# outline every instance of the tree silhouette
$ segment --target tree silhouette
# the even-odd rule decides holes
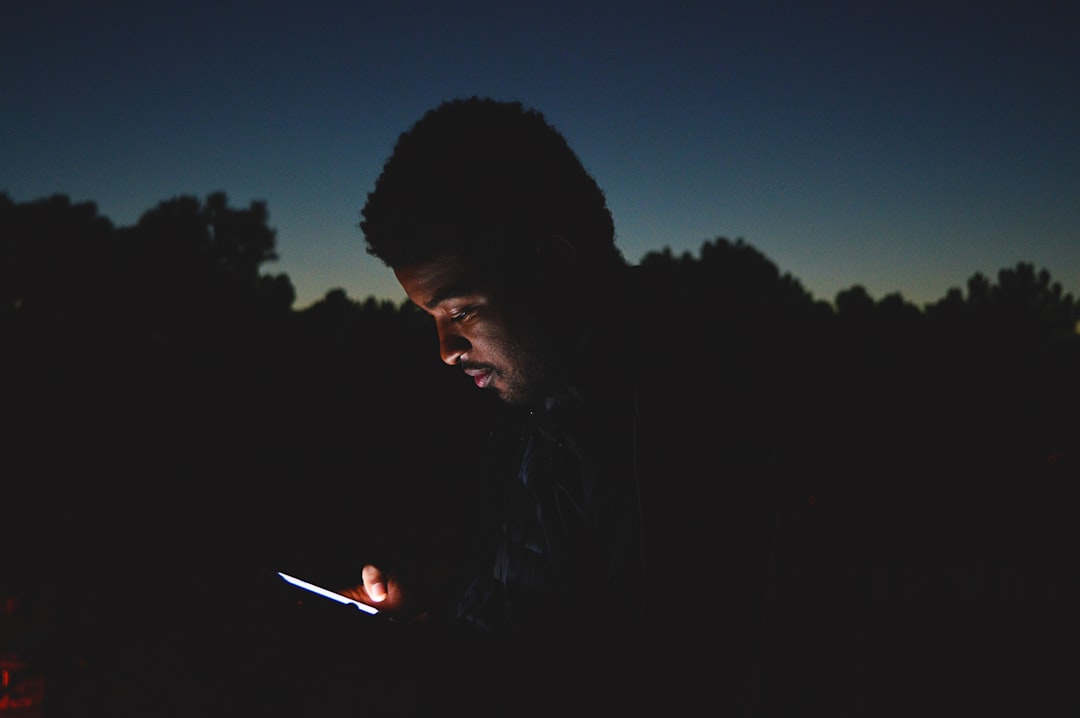
[[[134,226],[117,228],[89,202],[74,203],[62,194],[21,204],[0,193],[0,371],[4,384],[0,515],[17,544],[0,569],[0,590],[15,580],[91,585],[107,560],[110,580],[167,604],[140,612],[184,617],[197,605],[221,607],[220,597],[171,584],[178,564],[225,587],[239,565],[302,555],[334,572],[392,531],[405,531],[416,544],[443,538],[435,529],[463,507],[446,462],[486,431],[494,406],[458,372],[441,364],[431,320],[408,303],[352,299],[339,288],[306,309],[295,309],[290,278],[263,271],[278,256],[265,202],[234,209],[218,191],[204,198],[177,196],[149,209]],[[746,464],[773,462],[784,531],[776,589],[789,606],[822,598],[804,624],[791,612],[782,629],[812,636],[815,622],[836,629],[836,652],[852,649],[852,636],[869,625],[858,601],[871,593],[868,566],[904,562],[923,567],[923,595],[950,595],[942,570],[957,561],[1030,567],[1029,592],[1068,587],[1071,495],[1080,448],[1080,303],[1044,270],[1023,262],[989,277],[979,273],[920,310],[895,292],[877,300],[858,283],[823,302],[745,241],[718,238],[702,243],[699,253],[649,252],[636,271],[647,300],[636,308],[665,404],[673,412],[695,410],[682,463],[690,479],[678,487],[688,506],[672,520],[673,529],[707,542],[718,514],[713,493],[733,502],[729,476],[716,468],[733,454]],[[82,610],[136,623],[101,593],[79,598]],[[196,614],[204,637],[226,620],[208,609]],[[417,424],[441,427],[418,450]],[[137,555],[144,545],[153,549],[153,561]],[[806,654],[822,661],[817,643]]]
[[[956,288],[951,289],[943,299],[927,307],[928,315],[945,331],[962,330],[965,341],[976,343],[981,350],[1013,356],[1017,353],[1042,352],[1076,334],[1080,320],[1080,303],[1069,293],[1064,292],[1060,283],[1054,282],[1046,268],[1037,272],[1031,263],[1019,263],[1015,267],[999,270],[996,285],[979,272],[968,280],[966,297]]]
[[[36,322],[66,322],[69,330],[74,330],[90,308],[98,306],[107,277],[102,274],[112,254],[111,242],[114,230],[112,222],[98,214],[96,205],[89,202],[73,204],[67,196],[57,195],[28,203],[15,203],[6,195],[0,195],[0,311],[7,313],[17,311]]]
[[[119,285],[124,287],[138,306],[137,319],[160,338],[174,330],[199,335],[219,330],[236,331],[252,323],[289,312],[296,295],[286,275],[268,276],[260,273],[263,264],[276,260],[275,233],[268,225],[269,214],[264,202],[252,202],[247,209],[230,209],[224,192],[210,194],[205,203],[186,195],[165,201],[145,213],[134,227],[121,230],[121,255],[127,259]]]
[[[741,239],[734,241],[719,237],[702,244],[699,257],[687,252],[676,258],[669,248],[646,254],[639,263],[650,304],[643,309],[656,327],[663,327],[675,346],[681,346],[705,358],[706,365],[703,370],[711,374],[722,373],[725,367],[740,366],[740,370],[771,374],[773,378],[796,378],[793,374],[779,372],[778,362],[788,370],[796,368],[789,359],[830,319],[832,311],[826,303],[818,301],[790,274],[782,274],[772,261]],[[798,369],[808,368],[809,358],[803,357],[797,364]]]

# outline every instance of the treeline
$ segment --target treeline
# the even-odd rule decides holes
[[[275,235],[264,203],[234,208],[222,193],[165,200],[130,227],[116,227],[94,207],[59,196],[19,204],[0,194],[0,370],[4,427],[0,436],[0,597],[17,597],[24,609],[0,615],[0,643],[49,676],[52,696],[102,705],[150,706],[206,698],[278,710],[283,683],[303,695],[303,666],[318,683],[325,647],[347,645],[338,622],[325,626],[279,611],[273,571],[290,569],[334,586],[351,583],[368,550],[442,540],[470,504],[452,475],[468,463],[462,449],[487,429],[493,401],[438,358],[428,319],[405,303],[351,299],[339,288],[300,311],[288,276],[264,272],[275,257]],[[655,291],[640,311],[646,371],[658,372],[672,393],[695,397],[697,439],[725,452],[742,417],[768,429],[760,454],[781,507],[769,654],[774,684],[763,692],[782,715],[787,704],[922,705],[937,684],[988,701],[987,672],[1022,686],[1041,685],[1055,626],[1041,607],[1014,613],[944,610],[935,599],[1059,598],[1078,588],[1070,552],[1080,436],[1080,304],[1045,272],[1023,262],[990,278],[977,274],[936,302],[918,308],[896,294],[876,300],[858,285],[822,302],[748,243],[716,237],[694,253],[651,252],[635,271]],[[677,491],[708,524],[709,506],[727,500],[726,477],[705,466]],[[700,567],[725,590],[724,552],[756,548],[717,546],[717,565]],[[694,526],[688,535],[711,536],[710,526]],[[663,576],[677,594],[680,576]]]
[[[4,382],[3,485],[0,499],[7,525],[25,547],[6,566],[7,578],[19,570],[56,572],[58,566],[79,566],[100,550],[119,552],[106,566],[130,566],[124,557],[153,545],[157,563],[191,550],[205,557],[207,549],[248,563],[293,545],[363,543],[379,530],[388,512],[371,508],[399,502],[410,486],[402,477],[422,451],[409,424],[435,422],[434,408],[460,387],[441,374],[426,322],[417,311],[385,301],[354,302],[335,289],[308,310],[293,309],[295,294],[288,276],[262,273],[264,265],[275,260],[275,235],[264,203],[233,209],[222,192],[205,198],[177,197],[148,210],[133,227],[116,227],[90,203],[73,203],[64,195],[20,204],[0,195],[0,368]],[[471,395],[464,392],[458,419],[467,419]],[[443,432],[448,439],[469,429],[466,421]]]
[[[371,298],[356,302],[336,288],[309,308],[294,309],[295,293],[287,275],[264,272],[277,255],[265,203],[233,208],[222,192],[204,198],[177,197],[150,209],[132,227],[116,227],[90,203],[74,203],[62,195],[19,204],[0,194],[0,329],[4,391],[3,512],[31,545],[57,557],[73,550],[61,542],[78,530],[121,552],[141,530],[167,542],[179,540],[171,530],[198,522],[205,537],[246,556],[320,543],[342,548],[376,538],[393,519],[373,506],[421,503],[421,516],[460,509],[452,489],[438,479],[441,459],[461,441],[484,429],[490,401],[438,362],[427,319],[408,306]],[[1022,531],[1059,511],[1067,471],[1075,472],[1080,398],[1080,304],[1044,271],[1023,262],[991,278],[977,274],[936,302],[919,308],[895,293],[877,301],[858,285],[822,302],[748,243],[718,238],[703,243],[699,253],[650,252],[638,269],[665,300],[650,321],[698,349],[697,373],[672,384],[673,392],[708,387],[722,411],[726,383],[754,387],[771,428],[780,489],[796,516],[832,515],[825,525],[859,532],[868,551],[912,552],[942,537],[959,511],[980,526],[972,539],[1000,541],[1004,552]],[[680,372],[679,358],[657,353],[655,371]]]

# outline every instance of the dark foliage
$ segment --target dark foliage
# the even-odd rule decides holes
[[[54,695],[113,714],[164,714],[171,700],[194,701],[206,713],[230,714],[230,700],[265,701],[264,712],[276,710],[274,677],[299,680],[276,636],[293,628],[265,571],[291,568],[334,585],[350,581],[364,555],[405,539],[413,547],[454,540],[467,499],[454,491],[455,447],[485,431],[492,406],[459,375],[440,365],[427,319],[408,305],[351,299],[336,289],[308,309],[296,310],[289,278],[262,272],[277,256],[266,204],[236,210],[218,193],[163,201],[131,227],[117,228],[92,205],[57,196],[24,204],[0,194],[0,374],[3,378],[0,598],[15,597],[52,615],[32,621],[11,602],[0,618],[0,650],[19,650],[53,678]],[[672,391],[697,393],[720,405],[732,386],[749,387],[772,432],[766,449],[775,465],[783,525],[775,572],[774,677],[761,711],[781,713],[818,693],[846,690],[844,713],[871,714],[896,685],[890,672],[943,622],[921,622],[937,601],[1052,601],[1076,589],[1066,550],[1080,439],[1080,303],[1030,263],[1002,270],[994,281],[976,273],[967,285],[920,309],[894,294],[877,301],[857,285],[824,303],[748,244],[720,238],[704,243],[698,256],[661,251],[646,255],[639,270],[657,295],[643,316],[656,339],[658,370],[679,375]],[[692,365],[663,354],[664,338],[677,338],[695,351]],[[1032,649],[1031,636],[1015,630],[991,652]],[[967,647],[991,646],[967,616],[949,624],[972,632]],[[923,671],[945,670],[938,655]],[[214,647],[193,660],[191,646]]]

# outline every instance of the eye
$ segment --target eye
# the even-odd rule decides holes
[[[455,309],[449,312],[449,317],[452,322],[460,322],[465,320],[474,315],[475,307],[471,306],[466,306],[461,308]]]

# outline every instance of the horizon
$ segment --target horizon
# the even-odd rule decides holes
[[[687,255],[696,260],[701,257],[701,251],[704,245],[725,242],[735,245],[742,244],[761,255],[764,259],[775,266],[781,278],[790,278],[809,294],[812,301],[825,303],[836,309],[836,295],[861,288],[877,303],[886,298],[898,296],[906,303],[914,306],[921,311],[932,305],[945,299],[948,292],[958,290],[967,298],[968,281],[979,273],[992,284],[996,284],[1000,273],[1014,271],[1021,265],[1030,265],[1037,274],[1042,271],[1049,272],[1051,284],[1061,285],[1063,294],[1080,301],[1080,294],[1067,286],[1047,267],[1022,259],[1009,266],[1003,266],[992,272],[972,272],[961,282],[946,288],[940,296],[921,302],[916,302],[899,291],[886,292],[878,297],[868,290],[864,283],[856,281],[846,287],[841,287],[832,297],[825,297],[815,294],[796,273],[778,266],[775,261],[750,242],[741,237],[734,238],[719,235],[702,241],[697,247],[676,250],[670,246],[644,250],[638,261],[627,263],[636,267],[645,257],[669,252],[677,259]],[[338,286],[329,287],[305,304],[301,304],[298,293],[292,309],[301,311],[325,300],[332,293],[341,292],[351,301],[359,304],[372,300],[379,302],[391,302],[397,306],[410,303],[396,281],[392,279],[391,284],[400,297],[370,293],[363,295],[350,294],[346,287]],[[107,220],[117,229],[134,227],[136,222],[121,224],[104,214],[94,201],[89,199],[78,201],[62,193],[54,193],[28,201],[45,201],[55,197],[63,197],[74,205],[86,203],[97,207],[97,216]],[[262,276],[286,275],[295,288],[295,283],[287,271],[279,271],[280,259],[266,261],[259,267]],[[232,209],[247,209],[247,205],[237,205],[224,191]],[[207,198],[189,195],[203,204]],[[276,232],[273,222],[268,220],[268,227]],[[171,197],[160,202],[169,202],[179,197]],[[386,267],[386,272],[393,278],[393,272]],[[1075,330],[1080,334],[1080,321]],[[272,208],[267,206],[268,211],[272,217]],[[0,196],[8,195],[0,190]]]
[[[1075,91],[1075,68],[1080,66],[1080,10],[1042,0],[1025,4],[797,3],[668,7],[630,1],[613,12],[604,3],[478,3],[463,10],[425,1],[353,6],[192,2],[145,7],[23,4],[5,9],[0,52],[10,111],[0,121],[0,190],[19,203],[57,194],[94,205],[117,226],[129,226],[160,201],[224,191],[234,207],[266,201],[280,259],[265,270],[290,276],[302,308],[340,287],[351,298],[405,299],[391,272],[364,252],[358,213],[398,135],[439,101],[471,95],[517,100],[540,111],[562,132],[607,195],[620,247],[631,264],[666,246],[679,256],[718,238],[743,239],[823,302],[858,284],[877,300],[894,293],[922,308],[979,273],[991,278],[1023,261],[1045,270],[1074,297],[1080,292],[1080,98]]]

